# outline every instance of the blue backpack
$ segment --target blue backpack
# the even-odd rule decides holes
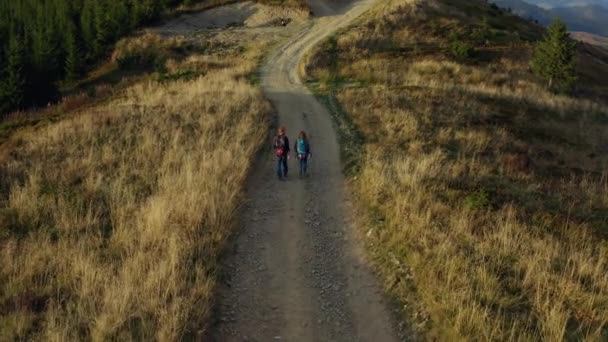
[[[297,152],[301,159],[305,159],[307,156],[307,144],[305,140],[301,138],[298,138],[297,141]]]

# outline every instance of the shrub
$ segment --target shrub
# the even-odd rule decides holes
[[[147,34],[136,38],[123,40],[118,43],[112,58],[118,64],[119,68],[126,70],[153,70],[159,72],[164,72],[167,59],[173,53],[185,52],[187,48],[180,39],[164,39],[157,35],[153,34]]]
[[[480,209],[488,207],[490,203],[489,194],[484,190],[480,190],[476,192],[469,195],[465,197],[464,202],[466,208],[473,209]]]
[[[151,49],[145,49],[147,50],[135,51],[131,51],[120,57],[116,60],[118,64],[121,69],[129,70],[138,69],[154,69],[155,71],[159,71],[163,69],[166,58],[158,53],[158,52]]]
[[[460,40],[458,40],[451,43],[449,48],[449,52],[451,56],[458,60],[462,61],[470,59],[474,57],[475,52],[475,48],[470,44]]]
[[[494,36],[491,25],[490,25],[487,17],[484,17],[479,27],[473,30],[470,37],[480,44],[489,44],[489,42]]]
[[[16,210],[9,208],[0,208],[0,240],[8,237],[12,234],[14,234],[19,231],[19,224],[18,213]]]

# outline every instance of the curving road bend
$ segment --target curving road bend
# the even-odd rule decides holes
[[[292,141],[300,130],[309,132],[313,154],[311,177],[303,180],[298,179],[295,159],[290,161],[291,172],[288,181],[282,183],[275,178],[273,158],[261,158],[247,188],[248,204],[243,210],[240,231],[235,241],[234,252],[226,261],[224,278],[216,313],[217,321],[212,328],[210,340],[222,341],[399,341],[392,315],[377,281],[364,259],[362,248],[355,235],[353,223],[349,221],[349,206],[345,193],[338,141],[329,113],[301,82],[298,73],[298,66],[306,52],[328,36],[351,23],[372,5],[374,0],[348,1],[308,0],[317,18],[271,55],[262,72],[262,88],[278,112],[279,124],[285,126]]]

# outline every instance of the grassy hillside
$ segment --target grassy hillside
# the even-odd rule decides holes
[[[342,128],[345,164],[349,165],[351,188],[362,213],[359,224],[389,292],[404,304],[404,320],[413,323],[426,338],[444,340],[608,340],[608,115],[607,96],[608,68],[600,51],[581,46],[579,84],[576,96],[555,95],[544,90],[543,83],[530,73],[529,62],[534,42],[543,34],[539,27],[505,13],[482,1],[448,0],[422,1],[393,0],[382,2],[365,20],[336,36],[310,57],[303,69],[312,89],[334,105],[336,118]]]
[[[257,149],[266,137],[269,106],[258,89],[248,81],[266,47],[264,41],[231,46],[209,38],[205,47],[188,47],[190,53],[166,57],[162,72],[147,76],[101,103],[93,104],[75,113],[65,113],[58,122],[21,130],[11,135],[0,149],[0,299],[0,340],[50,340],[59,341],[92,340],[175,340],[199,337],[209,315],[217,258],[232,227],[234,213],[239,205],[242,187]],[[187,48],[179,39],[166,40],[145,34],[122,44],[118,54],[142,62],[147,54]]]

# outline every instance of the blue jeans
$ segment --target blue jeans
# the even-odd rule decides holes
[[[287,177],[288,169],[287,156],[282,156],[284,157],[277,157],[277,169],[276,167],[278,177],[280,178]]]
[[[306,175],[307,173],[308,156],[303,157],[305,158],[299,158],[300,174],[299,172],[300,176]]]

